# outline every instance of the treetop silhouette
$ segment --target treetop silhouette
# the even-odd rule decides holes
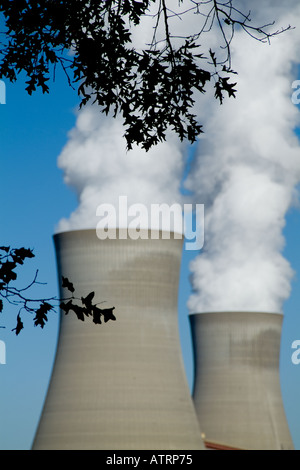
[[[89,102],[96,103],[102,112],[122,115],[128,150],[135,144],[147,150],[159,142],[165,140],[167,130],[172,129],[181,140],[186,139],[193,143],[203,130],[194,107],[196,101],[211,85],[216,99],[222,104],[226,95],[230,97],[236,97],[236,81],[231,78],[236,73],[231,67],[231,45],[236,29],[241,29],[254,39],[263,42],[269,41],[274,36],[291,28],[270,31],[272,24],[252,25],[250,12],[244,13],[236,7],[236,0],[209,0],[205,1],[181,0],[174,2],[163,0],[23,0],[15,1],[5,0],[0,2],[0,9],[5,19],[5,28],[0,37],[0,77],[14,82],[22,71],[27,76],[26,89],[30,95],[40,88],[44,94],[50,91],[49,79],[54,76],[58,66],[62,68],[70,86],[77,90],[83,106]],[[152,21],[151,36],[137,48],[132,35],[141,25],[145,16]],[[200,19],[188,35],[180,36],[176,29],[175,20],[187,21],[192,12]],[[202,46],[203,35],[219,33],[220,43],[216,50]]]

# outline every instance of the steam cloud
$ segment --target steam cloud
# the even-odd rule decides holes
[[[205,109],[205,122],[206,136],[199,142],[198,150],[188,185],[194,192],[198,200],[205,204],[205,243],[203,252],[191,263],[192,282],[195,293],[189,299],[188,306],[191,313],[227,310],[240,310],[281,312],[284,300],[289,298],[293,271],[281,253],[284,246],[283,230],[287,211],[297,198],[296,187],[300,179],[300,146],[293,129],[299,124],[299,111],[291,102],[291,85],[294,78],[292,65],[299,59],[300,45],[299,31],[290,31],[272,40],[272,47],[258,44],[243,34],[238,33],[234,42],[233,61],[239,71],[237,100],[228,100],[220,109],[210,100]],[[300,17],[299,7],[288,10],[285,3],[287,15],[279,16],[277,10],[271,10],[281,24],[298,24]]]
[[[183,152],[175,137],[171,138],[167,144],[153,148],[148,153],[138,148],[126,153],[126,143],[123,137],[124,131],[121,121],[101,116],[97,108],[89,106],[79,114],[75,128],[71,131],[68,142],[59,157],[58,165],[64,170],[65,182],[76,191],[79,201],[78,207],[68,220],[64,219],[59,222],[58,231],[88,228],[95,228],[100,219],[96,215],[97,207],[102,204],[110,204],[118,210],[119,204],[119,196],[127,196],[128,206],[135,204],[142,204],[146,206],[150,215],[151,204],[165,204],[181,203],[182,197],[180,192],[181,178],[184,165]],[[174,227],[179,231],[182,228],[178,225]]]
[[[193,293],[188,302],[190,313],[226,310],[241,310],[281,312],[284,301],[289,297],[293,270],[281,253],[284,246],[283,230],[287,211],[297,200],[297,185],[300,181],[300,146],[294,130],[299,124],[299,110],[291,103],[292,83],[297,77],[295,65],[300,57],[300,35],[297,29],[273,38],[271,46],[260,44],[239,30],[232,44],[232,65],[238,72],[237,99],[229,99],[221,106],[208,94],[201,98],[200,119],[204,126],[205,134],[199,141],[190,174],[184,185],[192,191],[194,203],[205,204],[205,247],[191,264]],[[137,148],[126,154],[121,121],[104,118],[95,107],[86,107],[78,116],[76,126],[70,133],[69,140],[58,159],[59,167],[63,169],[66,183],[78,194],[79,206],[69,219],[60,220],[58,231],[96,227],[96,209],[100,203],[110,203],[117,206],[119,195],[128,195],[128,204],[180,203],[184,201],[180,186],[185,164],[186,150],[174,137],[147,153]],[[300,25],[300,9],[296,1],[283,2],[276,1],[246,1],[257,16],[253,21],[261,24],[274,18],[279,26]],[[247,5],[241,1],[241,9],[247,12]],[[198,15],[192,15],[190,21],[195,22]]]

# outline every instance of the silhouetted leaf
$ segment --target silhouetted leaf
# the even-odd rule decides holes
[[[24,326],[23,327],[23,322],[21,321],[20,314],[18,314],[17,319],[17,323],[16,328],[15,328],[11,330],[16,332],[16,335],[19,335],[20,331],[22,330]]]
[[[15,249],[14,251],[16,255],[17,256],[23,259],[28,258],[34,258],[35,256],[32,250],[23,248],[19,248],[21,249]]]
[[[67,303],[63,302],[60,303],[60,308],[66,313],[64,314],[68,314],[70,310],[71,310],[73,305],[72,300],[69,300]]]
[[[111,307],[113,308],[103,309],[102,308],[101,312],[104,317],[104,321],[105,323],[111,320],[115,321],[116,319],[116,318],[113,313],[113,311],[115,308],[116,307]]]
[[[92,310],[93,314],[93,322],[96,324],[101,324],[102,322],[101,323],[102,310],[95,306],[94,306]]]
[[[79,306],[74,304],[71,309],[74,311],[76,315],[79,320],[84,321],[84,308],[83,308]]]
[[[11,254],[12,257],[15,262],[22,265],[24,264],[24,260],[27,258],[32,258],[35,256],[32,251],[33,250],[22,248],[18,249],[15,249]]]
[[[85,297],[86,298],[81,297],[81,300],[84,305],[89,308],[91,308],[92,304],[92,299],[94,298],[95,292],[92,292]]]
[[[74,283],[71,283],[68,279],[68,278],[62,276],[62,288],[66,288],[72,293],[76,292],[75,291],[73,284]]]
[[[39,309],[36,310],[36,315],[34,319],[34,325],[36,326],[40,326],[42,329],[45,325],[45,324],[48,320],[47,315],[49,311],[53,310],[53,306],[46,302],[42,302]]]
[[[217,67],[216,55],[215,54],[210,48],[209,50],[210,56],[213,62],[214,67]]]
[[[7,261],[3,263],[2,264],[0,268],[0,279],[4,281],[7,284],[14,280],[16,280],[17,276],[17,274],[12,270],[16,268],[16,264],[15,262]]]

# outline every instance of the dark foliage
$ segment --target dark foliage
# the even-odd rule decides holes
[[[97,305],[92,303],[93,297],[94,299],[95,292],[91,292],[85,297],[80,297],[81,304],[73,303],[73,301],[80,300],[73,297],[66,302],[66,301],[61,302],[60,307],[67,315],[72,310],[76,315],[79,320],[84,321],[86,317],[92,317],[95,324],[101,324],[101,317],[103,317],[105,323],[110,320],[116,320],[116,319],[113,313],[114,307],[106,309],[100,309]],[[69,280],[63,277],[63,282],[69,291],[73,293],[73,284],[69,282]]]
[[[14,82],[21,71],[27,75],[26,90],[30,95],[39,88],[45,93],[49,93],[49,81],[58,66],[62,67],[70,85],[78,90],[82,106],[89,102],[97,103],[103,113],[122,114],[128,150],[136,143],[146,150],[166,138],[166,130],[171,129],[181,138],[194,142],[202,129],[193,108],[197,96],[205,92],[208,84],[214,87],[216,99],[222,104],[225,96],[235,96],[237,83],[230,80],[234,72],[231,68],[230,46],[236,26],[261,42],[282,31],[269,32],[269,24],[257,27],[251,24],[250,14],[245,14],[234,7],[234,0],[197,2],[193,0],[179,0],[175,3],[181,7],[180,13],[170,10],[165,0],[146,0],[142,1],[128,0],[1,0],[0,6],[5,22],[5,31],[1,34],[0,53],[0,77]],[[184,38],[171,34],[172,19],[180,17],[184,22],[185,14],[191,11],[199,16],[199,29]],[[132,33],[146,14],[153,19],[153,37],[149,39],[149,44],[142,44],[138,50],[133,46]],[[200,40],[203,34],[212,31],[215,25],[221,33],[221,43],[218,52],[202,50]],[[158,40],[158,30],[164,35]]]
[[[0,298],[0,314],[3,310],[4,306],[4,301],[19,308],[16,327],[12,330],[18,335],[24,327],[21,316],[21,312],[24,311],[34,315],[33,321],[34,325],[43,328],[48,320],[48,313],[55,310],[55,303],[59,302],[60,309],[67,314],[72,310],[80,321],[84,321],[85,317],[92,317],[94,324],[101,324],[103,319],[105,323],[110,320],[116,320],[113,313],[114,307],[106,309],[100,309],[97,305],[92,303],[95,293],[91,292],[86,297],[76,298],[74,295],[75,289],[72,283],[66,278],[62,276],[62,287],[67,289],[71,293],[71,297],[62,299],[57,299],[53,297],[49,299],[32,299],[25,294],[34,284],[40,284],[37,280],[37,272],[31,283],[24,288],[18,288],[13,284],[17,279],[17,270],[18,266],[23,265],[26,258],[34,258],[32,250],[23,248],[15,249],[5,246],[0,246]]]

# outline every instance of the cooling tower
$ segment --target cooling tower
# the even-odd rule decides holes
[[[285,415],[281,394],[279,368],[282,316],[278,314],[245,312],[219,312],[190,315],[195,355],[195,375],[193,399],[201,427],[207,441],[224,444],[237,449],[266,450],[293,449],[293,445]]]
[[[159,239],[151,239],[148,231],[141,233],[148,239],[98,239],[95,230],[81,230],[54,235],[59,278],[66,277],[74,284],[76,297],[85,296],[95,290],[94,302],[106,302],[98,307],[106,308],[114,306],[117,320],[96,326],[91,320],[80,322],[71,312],[67,315],[62,314],[56,359],[47,397],[32,449],[115,449],[120,450],[165,449],[204,449],[198,422],[184,371],[179,338],[177,311],[177,297],[182,248],[182,239],[176,239],[171,232],[171,239],[163,239],[161,231],[156,233]]]

